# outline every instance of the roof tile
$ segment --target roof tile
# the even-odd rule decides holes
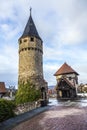
[[[0,82],[0,93],[6,93],[5,83],[4,82]]]
[[[71,73],[69,74],[74,73],[78,75],[80,75],[66,63],[64,63],[58,70],[54,75],[55,76],[66,74],[67,74]]]
[[[31,36],[39,38],[41,40],[40,36],[39,35],[33,20],[31,15],[31,13],[28,21],[26,25],[23,33],[21,37],[22,38],[27,36]]]

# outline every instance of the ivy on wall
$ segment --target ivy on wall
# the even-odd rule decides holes
[[[36,101],[41,98],[41,91],[36,89],[35,85],[31,84],[28,80],[27,83],[20,83],[18,89],[18,91],[16,95],[16,103],[19,104],[23,103]]]

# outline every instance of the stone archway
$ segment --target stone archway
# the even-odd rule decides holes
[[[42,99],[46,100],[47,98],[46,94],[46,90],[43,86],[41,89],[41,95]]]

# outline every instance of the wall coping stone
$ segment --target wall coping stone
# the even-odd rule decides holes
[[[45,107],[40,107],[32,110],[28,112],[26,112],[17,116],[13,118],[11,118],[1,123],[0,124],[0,130],[10,130],[19,124],[30,119],[35,116],[36,116],[41,113],[48,110],[51,106],[43,106]]]

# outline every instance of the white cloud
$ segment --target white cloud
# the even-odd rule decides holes
[[[17,75],[18,71],[18,54],[17,56],[18,52],[17,54],[17,48],[13,47],[15,46],[8,45],[4,45],[6,46],[2,46],[4,47],[0,49],[0,81],[5,81],[7,86],[12,85],[16,85],[17,87],[17,80],[18,76],[17,78],[18,73]]]
[[[87,43],[87,12],[87,1],[83,0],[53,0],[54,1],[47,0],[49,1],[43,0],[45,1],[37,0],[38,1],[32,0],[27,1],[23,0],[14,0],[16,1],[8,0],[1,0],[0,9],[0,76],[7,82],[11,83],[14,81],[15,84],[17,84],[17,80],[18,60],[18,45],[17,41],[20,36],[21,36],[28,18],[29,16],[29,9],[30,5],[33,9],[32,12],[32,16],[35,22],[38,31],[44,42],[44,74],[46,78],[50,85],[55,83],[55,78],[53,75],[55,72],[63,62],[67,62],[72,66],[73,64],[73,68],[80,73],[80,80],[82,79],[83,82],[87,82],[86,76],[87,70],[86,68],[87,64],[87,59],[86,57],[87,53],[86,51],[87,47],[86,43]],[[13,76],[12,80],[11,81],[12,74]],[[7,74],[9,75],[7,79]]]
[[[47,80],[49,86],[50,85],[56,85],[56,79],[54,75],[54,74],[57,70],[58,69],[58,65],[56,64],[50,63],[52,64],[49,63],[44,64],[44,65],[43,69],[44,67],[44,72],[45,80]]]

